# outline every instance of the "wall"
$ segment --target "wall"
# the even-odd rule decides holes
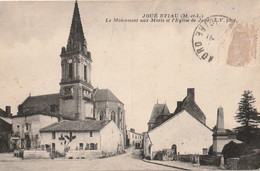
[[[213,141],[213,151],[219,153],[221,153],[223,149],[223,147],[231,141],[237,141],[234,139],[229,139],[228,136],[220,136],[216,137]]]
[[[178,114],[174,117],[166,121],[161,125],[148,132],[152,143],[151,151],[156,151],[166,149],[170,149],[174,143],[177,147],[177,153],[184,154],[203,154],[203,148],[209,148],[212,144],[212,131],[210,130],[194,118],[184,110]]]
[[[144,150],[144,154],[146,158],[147,157],[151,155],[150,149],[149,148],[151,144],[150,137],[149,139],[148,133],[144,133],[144,139],[143,137],[144,141],[144,148],[143,146]]]
[[[91,143],[98,144],[97,149],[100,150],[100,134],[97,130],[96,132],[92,132],[92,137],[90,137],[90,132],[73,132],[72,135],[73,137],[74,135],[77,137],[67,144],[70,148],[72,150],[76,150],[77,147],[79,150],[79,143],[83,143],[83,151],[85,148],[87,143]],[[52,143],[56,143],[55,144],[56,151],[63,152],[66,145],[64,145],[64,141],[63,140],[59,140],[59,136],[60,138],[62,134],[64,138],[66,135],[69,136],[69,132],[56,132],[55,135],[55,139],[52,139],[52,133],[50,132],[43,132],[40,134],[41,140],[41,145],[52,145]],[[65,138],[66,142],[68,142],[68,139]]]
[[[123,139],[123,135],[114,122],[110,121],[100,132],[101,138],[101,148],[103,152],[106,152],[117,153],[119,149],[123,150],[124,143]]]

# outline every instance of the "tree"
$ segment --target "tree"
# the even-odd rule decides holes
[[[257,125],[259,122],[259,113],[258,113],[256,108],[254,107],[255,99],[252,93],[252,91],[246,90],[242,95],[242,97],[239,103],[238,102],[239,106],[235,116],[236,121],[242,125],[234,129],[238,132],[238,139],[246,143],[250,143],[256,136],[258,133]]]

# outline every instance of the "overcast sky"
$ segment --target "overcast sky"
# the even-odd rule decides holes
[[[234,19],[243,24],[249,26],[259,19],[259,2],[243,2],[233,1],[226,5],[223,1],[211,1],[211,3],[204,1],[189,2],[183,1],[99,2],[93,2],[79,1],[79,6],[83,27],[89,50],[92,54],[92,83],[94,87],[108,88],[125,104],[127,128],[134,127],[138,132],[147,131],[147,125],[153,106],[158,99],[159,103],[167,103],[170,112],[174,111],[177,101],[186,97],[186,88],[195,88],[195,100],[207,117],[207,125],[212,128],[216,123],[216,112],[219,105],[224,108],[226,128],[232,128],[237,125],[234,119],[234,115],[238,107],[238,103],[244,90],[252,90],[257,101],[255,105],[260,111],[260,92],[259,87],[260,83],[259,38],[256,53],[256,58],[244,67],[236,67],[225,64],[226,54],[225,44],[217,49],[225,49],[218,53],[218,58],[212,63],[199,60],[193,51],[191,42],[193,31],[199,23],[135,23],[105,23],[106,18],[139,18],[148,13],[165,13],[173,14],[177,13],[202,14],[206,17],[213,15],[224,15]],[[74,5],[73,1],[65,2],[0,2],[0,46],[1,50],[0,61],[0,106],[3,110],[7,104],[12,106],[12,112],[16,114],[18,105],[22,103],[31,92],[32,96],[59,92],[59,83],[61,78],[60,57],[61,47],[66,46],[70,28]],[[226,43],[230,41],[233,35],[225,37]]]

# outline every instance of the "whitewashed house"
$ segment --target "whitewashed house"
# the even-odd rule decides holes
[[[15,148],[29,149],[34,148],[39,148],[40,146],[39,130],[45,127],[58,121],[59,116],[58,111],[59,98],[59,94],[47,94],[49,95],[31,96],[27,97],[24,101],[18,108],[18,115],[13,115],[12,120],[12,128],[13,134],[12,138],[15,142]]]
[[[145,134],[144,139],[144,152],[146,157],[151,157],[152,160],[158,152],[167,149],[174,149],[176,154],[207,154],[209,148],[212,144],[212,136],[213,132],[206,124],[206,117],[197,104],[196,105],[195,98],[194,89],[190,87],[187,91],[187,96],[181,101],[177,102],[177,107],[173,113],[165,113],[166,105],[155,105],[151,115],[150,121],[153,120],[152,127],[150,122],[148,123],[149,131]],[[156,115],[156,118],[151,117]]]
[[[63,121],[55,123],[44,128],[40,130],[41,144],[47,146],[45,147],[51,149],[52,152],[56,151],[61,153],[68,150],[68,158],[70,155],[74,156],[89,157],[89,155],[94,154],[90,152],[94,151],[98,154],[106,153],[107,154],[115,154],[123,152],[124,148],[123,134],[122,133],[114,122],[110,120],[102,121],[98,121],[89,119],[84,121],[80,120],[76,121]]]
[[[135,132],[135,129],[131,128],[129,129],[131,130],[126,130],[126,136],[127,146],[135,145],[138,144],[139,148],[142,144],[143,138],[143,135],[140,133]]]

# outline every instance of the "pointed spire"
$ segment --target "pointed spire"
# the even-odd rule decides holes
[[[67,44],[67,52],[73,52],[78,51],[87,52],[87,44],[85,38],[81,21],[78,5],[77,0],[75,2],[75,3],[73,16],[71,25],[70,32]]]

